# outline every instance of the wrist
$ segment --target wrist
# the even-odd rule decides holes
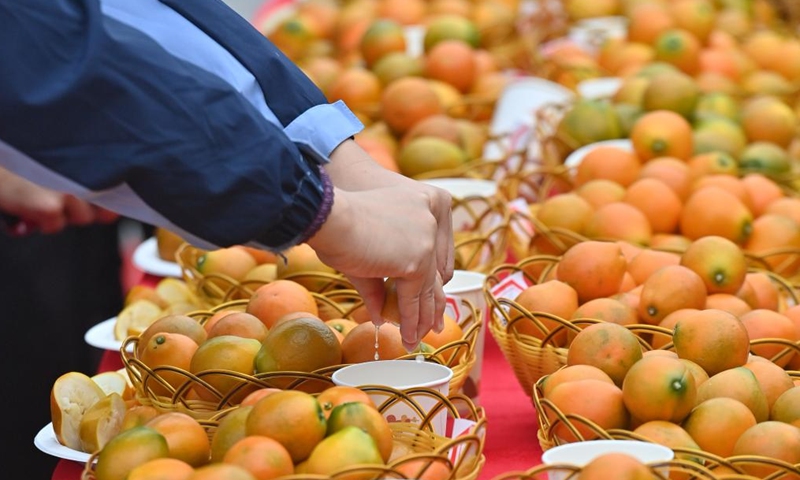
[[[332,247],[341,244],[347,232],[347,226],[342,224],[343,219],[348,219],[351,215],[351,209],[347,194],[348,193],[332,186],[331,202],[329,212],[325,219],[319,226],[317,230],[306,241],[318,254],[323,256],[330,251]]]
[[[319,169],[322,186],[322,199],[317,213],[312,222],[303,233],[301,237],[301,243],[305,242],[316,235],[331,215],[334,201],[334,188],[331,179],[323,167]]]
[[[396,182],[396,174],[387,170],[381,166],[362,148],[351,138],[341,143],[330,155],[330,162],[324,166],[337,188],[353,191],[372,189],[390,185]]]

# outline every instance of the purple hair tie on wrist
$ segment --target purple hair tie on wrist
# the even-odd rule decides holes
[[[333,185],[330,178],[324,168],[320,167],[319,170],[323,188],[323,198],[316,216],[301,237],[303,239],[298,243],[303,243],[314,236],[319,230],[327,219],[331,211],[333,203],[334,191]]]

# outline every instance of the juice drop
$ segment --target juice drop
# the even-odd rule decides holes
[[[375,325],[375,342],[374,347],[375,349],[374,360],[377,361],[380,359],[378,348],[379,350],[379,329],[380,329],[379,325]]]

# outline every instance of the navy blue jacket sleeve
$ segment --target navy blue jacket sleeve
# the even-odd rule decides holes
[[[324,195],[319,167],[305,158],[279,127],[269,123],[241,96],[221,79],[174,57],[142,33],[102,15],[96,0],[0,0],[0,139],[52,171],[96,193],[126,184],[142,203],[182,229],[214,245],[223,246],[254,241],[277,250],[298,242],[318,213]],[[313,90],[302,97],[320,101]],[[288,89],[307,88],[300,85],[282,85]],[[135,217],[136,212],[120,212]]]

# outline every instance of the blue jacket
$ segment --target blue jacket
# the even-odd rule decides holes
[[[0,0],[0,165],[42,185],[70,193],[130,217],[172,229],[194,243],[208,248],[246,243],[279,250],[301,241],[320,210],[323,190],[319,166],[339,143],[363,128],[354,115],[341,103],[330,105],[312,82],[256,29],[218,0]],[[251,90],[234,84],[245,76],[255,85]],[[214,65],[231,65],[226,73]]]

